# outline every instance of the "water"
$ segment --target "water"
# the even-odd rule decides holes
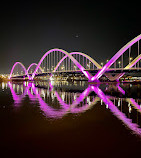
[[[34,83],[30,82],[16,83],[0,83],[0,146],[1,156],[28,157],[52,157],[50,158],[67,157],[132,157],[136,157],[140,154],[141,142],[141,84],[110,84],[90,85],[86,82],[75,82],[71,83],[65,82],[51,82],[38,82]]]

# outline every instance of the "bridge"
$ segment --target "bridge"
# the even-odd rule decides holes
[[[55,75],[59,75],[63,74],[67,75],[74,74],[85,77],[88,81],[93,82],[97,82],[102,76],[106,76],[107,79],[111,81],[116,81],[120,79],[123,75],[133,73],[137,73],[141,72],[141,68],[140,61],[141,57],[140,50],[140,44],[141,34],[130,41],[117,52],[111,59],[107,61],[105,65],[104,66],[102,62],[101,65],[92,58],[86,54],[81,52],[72,52],[70,53],[64,50],[57,48],[52,49],[46,52],[41,58],[38,63],[33,63],[26,69],[24,65],[20,62],[16,62],[13,66],[10,73],[10,77],[9,77],[11,80],[16,79],[22,79],[33,80],[36,78],[34,77],[43,76],[47,76],[51,79]]]

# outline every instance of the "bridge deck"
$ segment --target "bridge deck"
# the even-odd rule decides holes
[[[138,73],[136,72],[141,73],[141,68],[133,68],[127,69],[119,68],[113,69],[115,68],[111,69],[113,68],[110,69],[105,72],[108,73],[114,73],[112,74],[119,73]],[[54,74],[81,74],[83,73],[79,70],[67,70],[65,71],[48,72],[45,72],[37,74],[35,75],[38,76],[42,76]],[[97,73],[100,69],[95,70],[97,69],[85,69],[85,71],[87,71],[93,74]],[[20,75],[18,76],[14,76],[11,78],[25,78],[28,76],[24,75]],[[29,74],[30,76],[33,74]]]

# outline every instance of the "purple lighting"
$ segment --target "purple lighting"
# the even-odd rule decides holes
[[[141,114],[141,109],[140,105],[137,104],[133,98],[129,98],[131,99],[126,99],[138,110]]]
[[[13,66],[11,70],[9,78],[11,79],[12,75],[13,72],[16,65],[20,65],[23,69],[25,73],[25,75],[27,75],[29,79],[28,73],[24,65],[20,62],[16,62]]]
[[[51,53],[51,52],[55,52],[56,51],[61,52],[70,58],[77,67],[83,72],[86,77],[90,80],[92,76],[91,75],[89,72],[84,72],[85,69],[74,57],[64,50],[56,48],[57,49],[52,49],[45,53],[41,59],[40,60],[35,70],[32,75],[32,80],[35,76],[36,72],[39,68],[41,64],[47,55]]]
[[[27,94],[27,90],[28,88],[27,86],[23,94],[21,95],[17,95],[14,90],[11,83],[9,82],[8,81],[8,85],[10,89],[13,99],[15,104],[13,104],[17,107],[19,107],[23,97]]]
[[[69,113],[81,113],[89,109],[95,105],[101,99],[105,104],[118,119],[122,121],[125,125],[135,133],[141,136],[141,130],[136,123],[132,123],[132,120],[126,117],[126,115],[117,108],[110,99],[110,97],[105,95],[100,88],[97,87],[99,86],[90,86],[81,93],[79,97],[70,105],[71,104],[66,104],[56,91],[55,91],[54,95],[55,94],[57,99],[61,105],[61,109],[59,110],[57,110],[51,107],[43,100],[34,84],[34,83],[25,84],[26,88],[24,92],[21,96],[16,94],[13,88],[11,83],[9,82],[8,84],[10,88],[12,95],[16,105],[19,106],[23,97],[27,94],[28,94],[29,98],[34,101],[37,100],[39,101],[40,107],[40,108],[44,113],[46,117],[55,118],[60,118]],[[93,90],[98,96],[98,97],[96,96],[90,104],[90,105],[86,103],[86,104],[81,107],[77,107],[77,105],[85,99]],[[126,101],[130,102],[140,113],[141,111],[141,110],[140,106],[136,103],[134,99],[130,99]],[[123,89],[118,87],[118,89],[122,92],[120,93],[125,93]],[[31,90],[32,92],[32,93],[30,92]]]
[[[103,68],[93,59],[89,56],[83,53],[79,52],[72,52],[68,54],[73,55],[75,54],[76,56],[76,54],[81,55],[84,57],[85,57],[91,61],[98,69],[99,69]],[[53,71],[54,72],[58,69],[59,65],[68,57],[67,55],[63,57],[58,63]]]
[[[122,56],[121,55],[125,53],[126,50],[130,48],[130,47],[141,39],[141,35],[138,36],[129,42],[116,53],[106,64],[102,67],[93,59],[89,56],[83,53],[79,52],[73,52],[69,53],[64,50],[56,48],[50,50],[43,55],[38,64],[34,63],[33,63],[29,66],[27,70],[26,70],[25,66],[21,63],[20,62],[16,62],[13,66],[10,73],[10,79],[11,79],[13,71],[15,67],[15,66],[19,64],[24,70],[25,72],[25,77],[27,74],[27,76],[29,80],[33,80],[36,74],[38,69],[40,69],[42,73],[43,71],[43,70],[40,66],[45,58],[51,53],[58,52],[65,54],[65,56],[59,61],[57,65],[53,65],[56,66],[52,72],[56,72],[56,71],[61,64],[67,57],[76,65],[89,81],[93,81],[98,82],[99,78],[108,70],[109,70],[110,66],[114,63],[115,63],[118,58]],[[80,55],[84,57],[88,60],[99,69],[101,69],[95,74],[97,75],[92,76],[92,74],[88,71],[84,70],[86,69],[71,55]],[[108,79],[112,81],[116,81],[126,73],[120,73],[114,76],[107,72],[105,75]],[[124,69],[129,69],[131,68],[141,59],[141,55],[138,55],[132,62],[127,65]],[[35,65],[36,67],[33,73],[32,72],[32,76],[30,76],[29,71],[32,66],[34,66]],[[55,63],[55,58],[54,61]],[[52,73],[51,76],[52,78]],[[80,61],[80,58],[79,59]]]
[[[30,71],[31,67],[35,65],[36,67],[37,65],[37,63],[33,63],[28,67],[27,71],[29,75],[29,69]],[[42,73],[43,71],[43,70],[40,66],[39,68]]]
[[[116,53],[105,65],[96,75],[91,78],[91,81],[95,81],[99,79],[106,71],[107,69],[108,71],[108,69],[121,55],[130,47],[141,39],[141,35],[138,36],[134,38],[134,39],[129,42]]]
[[[141,130],[136,123],[132,123],[132,120],[126,117],[126,115],[119,110],[113,103],[110,99],[109,101],[109,98],[105,96],[105,95],[98,87],[92,86],[93,91],[102,99],[106,106],[107,104],[108,106],[108,107],[115,116],[123,122],[126,126],[137,134],[141,136]]]

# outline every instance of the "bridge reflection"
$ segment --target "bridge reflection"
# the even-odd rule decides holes
[[[119,84],[113,85],[115,84],[108,84],[104,87],[104,91],[99,85],[90,85],[85,88],[85,90],[81,89],[81,84],[80,86],[80,90],[78,91],[64,86],[64,89],[62,88],[63,86],[58,87],[60,86],[55,87],[50,81],[49,85],[47,82],[41,84],[41,83],[24,82],[23,84],[16,84],[9,82],[8,85],[11,91],[12,97],[13,95],[14,105],[16,107],[20,107],[22,104],[22,102],[27,95],[33,104],[38,103],[40,108],[42,111],[45,117],[54,119],[58,119],[70,113],[76,114],[78,113],[82,113],[90,109],[94,106],[98,104],[106,107],[105,108],[105,109],[110,110],[114,116],[115,116],[129,129],[135,134],[141,136],[140,119],[139,117],[141,112],[141,99],[125,98],[126,91],[121,88]],[[106,92],[111,91],[111,88],[115,92],[120,94],[121,96],[122,97],[118,97],[110,95]],[[131,117],[135,115],[135,118]]]

